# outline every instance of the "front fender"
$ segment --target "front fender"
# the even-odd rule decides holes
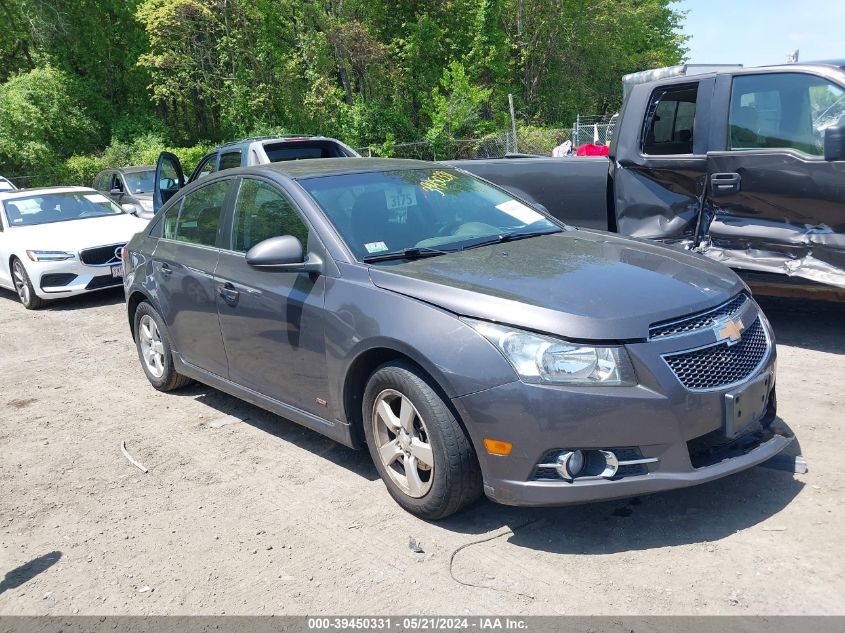
[[[338,419],[346,420],[342,405],[345,384],[358,359],[377,350],[391,351],[403,355],[419,365],[436,381],[447,397],[454,398],[518,380],[511,366],[491,344],[452,313],[421,301],[372,285],[368,279],[362,283],[342,278],[330,280],[326,293],[326,351],[332,401],[341,405],[336,412]]]

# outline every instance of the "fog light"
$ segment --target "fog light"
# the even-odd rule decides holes
[[[578,476],[583,471],[585,464],[585,458],[584,453],[580,450],[561,453],[556,460],[556,469],[559,475],[564,479],[571,480]]]

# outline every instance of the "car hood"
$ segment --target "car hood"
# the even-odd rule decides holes
[[[397,264],[370,267],[370,278],[376,286],[419,299],[461,315],[503,323],[581,340],[634,340],[647,338],[650,324],[710,308],[727,300],[743,289],[743,284],[730,269],[701,257],[656,244],[592,231],[570,230],[561,233],[516,241]]]
[[[129,214],[86,218],[77,220],[49,223],[40,225],[11,227],[8,231],[8,236],[19,250],[59,250],[75,252],[84,248],[128,242],[134,234],[143,230],[148,222]]]

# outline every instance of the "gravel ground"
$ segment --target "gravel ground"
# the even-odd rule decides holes
[[[604,614],[845,614],[845,509],[841,455],[845,440],[843,380],[845,376],[845,306],[780,300],[762,302],[779,336],[779,401],[781,417],[795,430],[810,471],[802,476],[764,466],[696,488],[616,502],[552,509],[517,509],[482,501],[464,514],[432,525],[402,512],[388,496],[365,452],[352,451],[298,426],[199,384],[177,394],[160,394],[147,385],[129,335],[120,291],[61,302],[42,312],[26,312],[11,293],[0,291],[0,614],[400,614],[417,613]],[[150,470],[144,475],[120,453],[124,440],[130,454]],[[422,545],[422,554],[409,549],[410,537]]]

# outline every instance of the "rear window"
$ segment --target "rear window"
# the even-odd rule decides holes
[[[325,158],[337,158],[353,156],[336,142],[320,140],[318,141],[287,141],[265,144],[264,149],[271,163],[295,160]]]
[[[645,122],[642,147],[643,155],[673,155],[693,153],[694,130],[697,92],[697,84],[670,87],[657,90],[652,96]]]

